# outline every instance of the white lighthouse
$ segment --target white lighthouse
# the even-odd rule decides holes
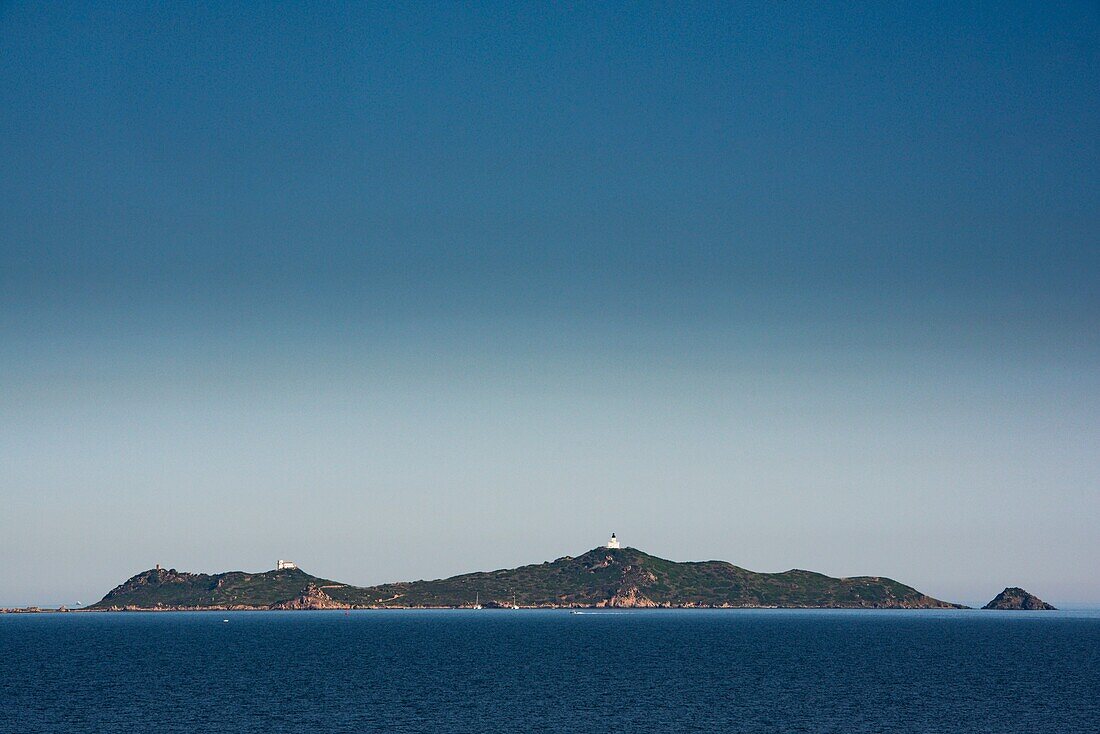
[[[609,549],[617,549],[621,548],[620,543],[616,536],[613,532],[610,539],[607,543],[606,547]]]

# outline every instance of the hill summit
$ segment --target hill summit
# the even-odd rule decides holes
[[[519,605],[524,607],[715,608],[785,607],[790,608],[959,608],[954,604],[935,599],[892,579],[873,576],[836,578],[805,570],[791,570],[780,573],[756,573],[723,561],[674,562],[631,548],[597,547],[578,556],[513,568],[470,573],[443,579],[399,582],[361,588],[320,578],[293,567],[257,573],[236,571],[218,574],[195,574],[157,568],[137,574],[108,593],[93,609],[286,609],[319,608],[457,608],[473,606],[475,599],[487,607]]]

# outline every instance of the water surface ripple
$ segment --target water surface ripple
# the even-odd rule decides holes
[[[99,613],[0,616],[0,732],[274,732],[317,729],[332,732],[528,732],[664,731],[785,732],[1100,732],[1100,612],[667,610],[572,614],[566,611],[486,610],[244,613]]]

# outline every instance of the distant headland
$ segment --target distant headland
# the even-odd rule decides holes
[[[279,560],[273,570],[257,573],[234,571],[212,574],[182,572],[157,566],[132,576],[84,611],[160,611],[463,608],[745,608],[846,609],[965,609],[969,607],[936,599],[890,578],[871,576],[836,578],[798,568],[780,573],[756,573],[723,561],[674,562],[622,545],[614,533],[606,544],[576,556],[515,568],[470,573],[443,579],[398,582],[362,588],[312,575],[288,560]],[[1037,610],[1055,608],[1018,588],[1010,587],[983,608]],[[4,612],[69,611],[32,608],[0,610]]]
[[[444,579],[392,583],[362,588],[314,576],[289,561],[279,561],[276,569],[260,573],[230,572],[211,575],[187,573],[158,567],[139,573],[114,589],[89,610],[225,610],[393,608],[599,608],[815,608],[950,609],[962,606],[938,600],[892,579],[877,577],[835,578],[805,570],[792,570],[780,573],[756,573],[722,561],[674,562],[625,546],[614,535],[607,544],[577,556],[511,569],[470,573]]]

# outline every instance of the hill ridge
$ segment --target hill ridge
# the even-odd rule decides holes
[[[513,598],[520,606],[560,608],[577,607],[749,608],[758,607],[819,608],[957,608],[961,606],[933,598],[892,579],[878,576],[834,577],[800,568],[776,573],[757,573],[721,560],[675,562],[630,547],[610,548],[598,547],[576,556],[562,556],[555,560],[490,571],[476,571],[440,579],[396,582],[366,587],[353,586],[317,577],[296,568],[257,572],[232,571],[216,574],[192,573],[158,568],[140,572],[110,591],[90,609],[214,609],[470,607],[476,598],[486,606],[511,606]]]

